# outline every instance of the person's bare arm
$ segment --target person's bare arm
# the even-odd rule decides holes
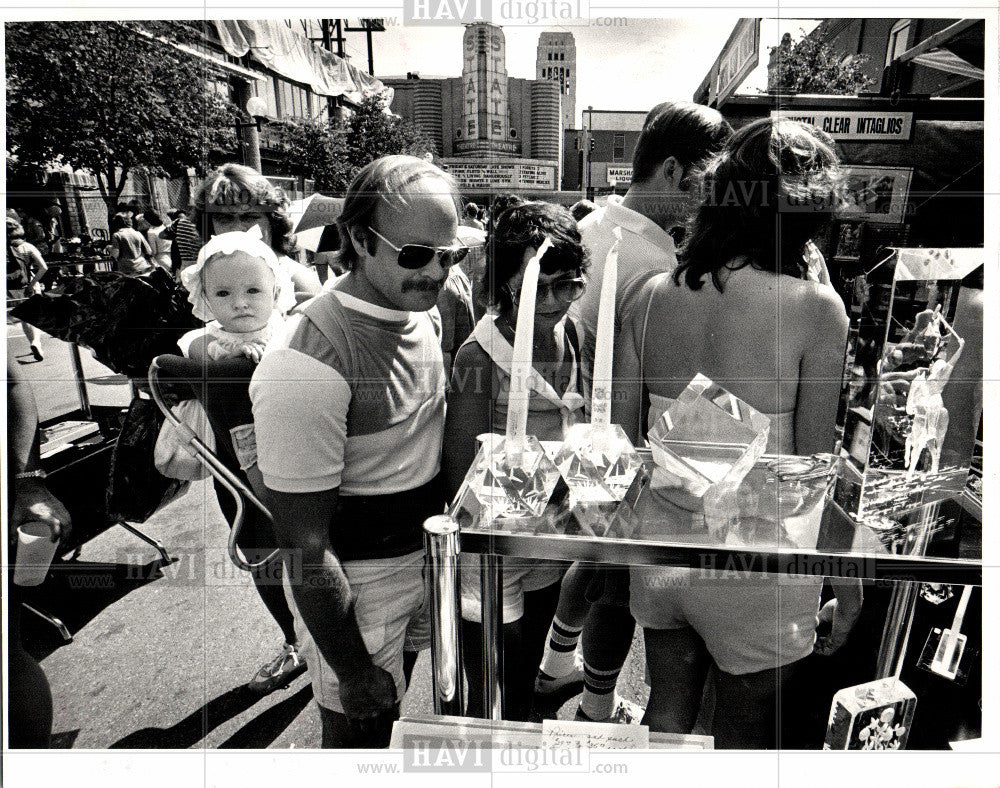
[[[800,329],[805,342],[800,362],[799,377],[795,411],[795,440],[796,454],[805,455],[833,451],[838,404],[844,367],[848,324],[847,312],[838,294],[831,288],[819,287],[804,309]]]
[[[8,360],[8,461],[13,475],[40,469],[37,407],[30,384],[22,378],[17,367]],[[71,530],[71,518],[64,506],[47,488],[42,478],[32,477],[14,480],[12,489],[8,539],[15,539],[17,527],[29,521],[44,522],[50,529],[52,542],[67,537]]]
[[[33,245],[29,251],[29,255],[34,273],[34,274],[28,285],[28,289],[32,289],[41,281],[48,269],[47,264],[41,254]]]
[[[495,426],[491,423],[492,411],[492,362],[478,344],[470,343],[459,350],[455,357],[451,379],[443,441],[442,464],[449,498],[454,496],[465,477],[477,451],[476,437],[480,434],[493,431]]]
[[[863,601],[862,580],[855,578],[827,578],[836,598],[826,603],[818,614],[819,621],[831,625],[830,633],[817,639],[813,649],[816,653],[828,656],[840,648],[846,641],[860,614]]]
[[[645,433],[645,426],[642,422],[644,389],[642,379],[637,334],[637,322],[641,333],[641,323],[638,323],[636,314],[631,312],[623,316],[622,324],[614,343],[613,380],[611,411],[611,420],[613,424],[619,424],[634,445],[638,445]],[[644,317],[646,301],[642,299],[642,312]]]
[[[311,493],[286,493],[269,490],[267,498],[274,518],[274,530],[284,558],[293,595],[300,614],[322,656],[334,670],[340,683],[340,697],[346,717],[363,727],[396,704],[396,685],[390,673],[374,665],[366,648],[354,614],[354,601],[348,581],[330,542],[329,529],[334,521],[339,489]]]

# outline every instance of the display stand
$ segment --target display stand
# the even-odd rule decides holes
[[[736,568],[742,571],[899,581],[882,638],[879,677],[893,671],[904,651],[916,592],[920,581],[969,585],[982,585],[982,564],[977,535],[957,534],[957,538],[975,544],[970,548],[958,547],[957,554],[976,557],[956,559],[932,555],[939,532],[935,527],[939,502],[924,507],[911,525],[896,524],[906,535],[887,546],[884,532],[849,517],[838,505],[827,502],[818,532],[794,544],[785,539],[775,540],[771,534],[745,539],[740,545],[729,545],[705,534],[660,534],[655,538],[600,538],[580,535],[523,533],[495,530],[461,531],[460,550],[482,555],[482,617],[484,632],[484,697],[491,720],[502,720],[502,615],[498,601],[498,570],[503,556],[544,557],[553,560],[583,560],[607,564],[676,566],[702,570]],[[457,558],[448,548],[430,552],[429,581],[434,588],[441,582],[442,560],[449,563]],[[446,681],[461,683],[460,660],[455,655],[442,662],[435,656],[434,675],[442,676],[446,666],[455,672]],[[439,605],[431,608],[433,627],[440,629],[458,614],[441,610]],[[455,584],[451,592],[458,598],[458,572],[450,580]],[[649,452],[640,452],[645,465],[651,466]],[[760,462],[773,465],[775,458],[766,456]]]

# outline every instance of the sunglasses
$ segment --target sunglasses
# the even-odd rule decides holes
[[[550,291],[556,300],[566,303],[571,303],[579,299],[584,295],[586,288],[586,280],[582,277],[575,278],[565,278],[546,283],[538,282],[536,292],[536,299],[543,303]],[[507,287],[515,303],[519,300],[521,289],[516,289]]]
[[[462,261],[468,254],[469,248],[462,245],[450,247],[434,247],[417,244],[406,244],[401,247],[396,245],[380,233],[369,226],[370,231],[397,252],[397,262],[400,267],[410,270],[421,269],[437,257],[442,268],[448,268]]]

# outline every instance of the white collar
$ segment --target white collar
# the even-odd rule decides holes
[[[414,316],[413,312],[392,309],[376,305],[340,290],[332,289],[328,292],[333,293],[343,306],[354,311],[389,322],[407,322]]]
[[[495,323],[498,315],[486,314],[477,324],[468,341],[476,341],[496,365],[510,377],[512,369],[513,347],[498,329]],[[528,383],[532,390],[561,409],[573,411],[583,407],[584,403],[583,396],[577,392],[577,361],[573,347],[569,344],[571,359],[571,369],[570,380],[564,395],[560,396],[532,365]]]
[[[619,195],[610,195],[608,201],[602,221],[606,221],[621,227],[625,230],[642,237],[656,246],[661,247],[666,253],[676,256],[676,251],[673,239],[667,232],[649,218],[638,212],[623,205],[623,197]]]

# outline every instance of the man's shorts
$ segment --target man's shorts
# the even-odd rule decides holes
[[[429,648],[431,640],[429,604],[424,581],[424,554],[422,550],[401,557],[348,562],[342,565],[355,598],[355,614],[362,637],[375,665],[388,671],[394,678],[397,689],[397,701],[401,701],[406,689],[402,655],[403,651],[419,651]],[[300,654],[306,660],[315,698],[319,705],[331,711],[343,714],[337,675],[320,654],[297,609],[286,572],[283,580],[286,596],[294,616]]]
[[[570,564],[564,562],[541,559],[514,557],[504,557],[502,574],[503,592],[503,622],[507,624],[518,620],[524,615],[524,594],[544,588],[560,581]],[[460,553],[462,619],[481,624],[481,594],[480,555],[472,553]]]

